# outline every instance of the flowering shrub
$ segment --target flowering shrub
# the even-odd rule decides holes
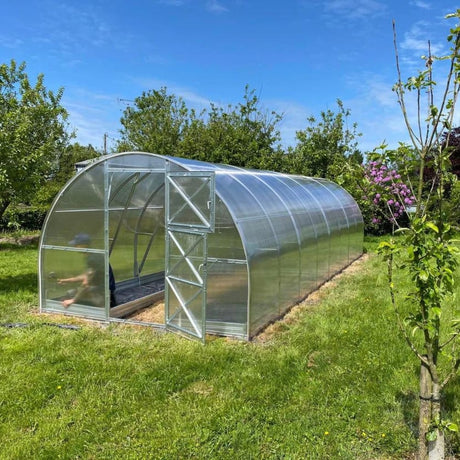
[[[377,234],[389,233],[396,227],[407,225],[407,214],[415,203],[415,197],[409,186],[401,180],[401,176],[396,169],[389,167],[378,158],[362,165],[351,168],[351,175],[342,181],[342,185],[350,192],[358,203],[363,215],[366,233]]]

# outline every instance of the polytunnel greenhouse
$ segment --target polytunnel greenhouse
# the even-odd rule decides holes
[[[233,167],[146,153],[129,152],[102,157],[76,174],[58,194],[45,221],[40,242],[39,275],[41,312],[54,312],[106,321],[144,322],[204,340],[206,333],[251,339],[261,329],[362,254],[363,220],[357,204],[345,190],[329,180]],[[156,303],[164,304],[160,321],[140,320],[136,313]]]

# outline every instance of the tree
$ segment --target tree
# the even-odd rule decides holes
[[[258,169],[279,169],[282,155],[280,144],[280,133],[277,126],[283,117],[274,111],[264,112],[259,107],[259,99],[253,90],[246,86],[243,101],[236,106],[230,105],[225,109],[212,103],[209,111],[203,111],[199,120],[193,120],[190,124],[179,150],[179,156],[188,157],[200,160]]]
[[[64,149],[58,152],[57,159],[51,167],[46,181],[36,192],[34,196],[31,200],[31,204],[40,209],[48,210],[49,206],[55,197],[66,183],[75,173],[75,164],[82,161],[96,158],[102,155],[91,145],[83,146],[78,143],[74,143],[65,147]]]
[[[460,365],[460,354],[457,347],[460,334],[460,322],[448,308],[452,303],[455,268],[458,264],[458,251],[452,242],[452,230],[446,217],[444,185],[448,175],[449,153],[443,146],[449,144],[449,134],[443,135],[445,131],[450,132],[460,83],[460,27],[458,23],[450,32],[448,39],[451,48],[448,56],[440,57],[432,56],[428,41],[428,56],[424,58],[426,69],[403,83],[400,70],[395,25],[394,38],[398,80],[394,88],[413,147],[411,155],[398,160],[404,165],[404,171],[414,170],[419,176],[412,193],[416,198],[416,212],[410,215],[409,227],[401,230],[402,238],[384,242],[379,246],[387,262],[390,296],[396,315],[398,325],[408,345],[420,363],[419,459],[444,459],[444,431],[449,430],[458,431],[457,425],[443,419],[441,396],[446,386],[456,374]],[[437,103],[435,91],[436,84],[433,78],[433,68],[436,63],[447,61],[449,66],[446,81]],[[395,273],[398,269],[407,271],[412,283],[411,290],[403,296],[398,288]],[[417,109],[415,126],[411,122],[406,101],[409,94],[414,96]],[[425,187],[426,167],[433,167],[434,177],[429,188]],[[387,152],[384,159],[393,162],[397,152]],[[425,116],[422,103],[423,95],[427,95],[427,112]],[[460,9],[447,18],[460,18]],[[435,196],[436,206],[427,206]],[[410,173],[407,178],[410,184],[411,177]]]
[[[121,133],[121,139],[116,147],[118,151],[138,150],[163,155],[175,155],[182,140],[186,129],[195,117],[193,111],[189,111],[182,98],[167,93],[167,89],[163,86],[161,89],[145,92],[134,100],[134,106],[129,106],[125,109],[121,119],[122,128]]]
[[[189,109],[181,98],[167,92],[166,88],[150,91],[135,99],[135,107],[129,107],[124,111],[121,121],[123,128],[121,132],[122,138],[117,147],[118,151],[136,149],[164,155],[169,155],[219,163],[256,168],[269,168],[280,164],[282,154],[279,146],[280,136],[277,126],[282,117],[274,112],[266,113],[259,109],[259,100],[253,91],[246,87],[243,102],[236,106],[228,105],[225,109],[211,102],[209,110],[203,110],[198,116],[193,109]]]
[[[294,149],[290,151],[287,164],[287,172],[298,174],[334,179],[342,173],[347,159],[351,159],[354,162],[362,162],[362,157],[358,151],[356,138],[362,135],[357,132],[357,124],[353,123],[350,129],[347,125],[351,113],[349,109],[345,109],[341,100],[337,100],[338,108],[338,114],[330,110],[321,112],[321,121],[312,116],[308,118],[310,126],[296,133],[297,143]]]
[[[11,203],[26,202],[32,197],[38,187],[44,183],[55,160],[68,141],[70,136],[67,131],[67,113],[60,103],[63,93],[62,87],[55,93],[46,89],[43,74],[38,75],[36,83],[32,85],[25,71],[26,67],[25,63],[18,65],[13,59],[9,64],[0,64],[0,220]]]

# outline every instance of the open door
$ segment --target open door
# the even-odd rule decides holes
[[[165,273],[165,321],[167,329],[181,333],[204,342],[206,333],[207,251],[207,234],[214,231],[215,211],[215,203],[214,172],[172,172],[167,169],[165,181],[166,190],[165,216],[166,224]]]

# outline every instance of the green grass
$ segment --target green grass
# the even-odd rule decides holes
[[[25,322],[28,327],[0,328],[0,459],[49,458],[146,459],[196,458],[243,459],[277,458],[346,459],[400,459],[415,451],[416,444],[418,365],[397,331],[387,295],[382,261],[373,253],[378,240],[368,240],[369,258],[356,270],[344,274],[305,307],[292,313],[288,320],[275,325],[268,341],[249,343],[211,337],[206,346],[147,328],[118,325],[104,327],[84,322],[79,330],[62,329],[44,324],[49,322],[74,323],[78,320],[37,315],[37,248],[0,247],[0,323]],[[450,419],[460,420],[458,379],[446,394],[445,405]],[[449,437],[449,450],[459,453],[458,437]]]

